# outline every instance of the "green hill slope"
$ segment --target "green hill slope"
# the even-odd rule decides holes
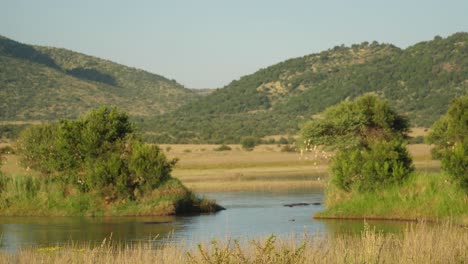
[[[19,43],[4,37],[0,37],[0,120],[51,120],[59,118],[74,118],[91,109],[103,104],[119,106],[134,116],[146,117],[158,115],[172,111],[180,106],[198,98],[197,94],[174,81],[145,71],[120,65],[109,61],[63,49],[33,46]]]
[[[389,100],[395,109],[408,115],[413,125],[429,126],[445,111],[451,99],[468,92],[468,33],[458,33],[444,39],[437,37],[430,41],[419,43],[406,49],[400,49],[392,45],[373,43],[364,43],[348,47],[340,46],[323,52],[285,61],[239,79],[199,100],[181,107],[174,112],[157,118],[145,126],[149,137],[159,142],[237,142],[242,136],[253,135],[259,137],[275,134],[296,133],[301,123],[328,107],[348,98],[353,98],[368,92],[373,92]]]

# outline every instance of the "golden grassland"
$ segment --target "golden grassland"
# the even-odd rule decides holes
[[[330,154],[319,152],[317,156],[313,153],[306,153],[302,155],[297,152],[281,152],[282,145],[259,145],[252,151],[244,151],[240,145],[230,145],[231,151],[214,151],[220,145],[199,144],[173,144],[169,145],[159,145],[169,158],[176,158],[180,160],[171,174],[182,181],[184,185],[196,191],[231,191],[254,190],[277,190],[310,188],[323,186],[328,172],[328,165]],[[430,146],[425,144],[408,145],[408,150],[412,154],[416,167],[421,170],[428,171],[440,170],[440,162],[432,159],[430,153]],[[17,155],[4,155],[2,170],[6,175],[23,175],[35,173],[20,166]],[[2,143],[0,148],[7,145]]]
[[[195,145],[184,144],[180,145],[160,145],[169,157],[181,159],[172,174],[178,178],[187,186],[197,191],[229,191],[252,190],[271,190],[292,189],[316,187],[322,187],[327,176],[330,153],[306,153],[302,155],[297,152],[281,152],[282,145],[259,145],[252,151],[245,151],[238,145],[229,145],[232,151],[213,151],[220,145]],[[431,146],[424,144],[414,144],[407,147],[412,155],[417,169],[428,171],[440,170],[440,162],[432,159],[430,152]]]
[[[301,237],[293,236],[286,238],[270,237],[251,241],[245,240],[235,240],[213,241],[207,244],[200,244],[197,248],[189,247],[183,244],[169,244],[155,248],[148,244],[124,245],[117,245],[105,240],[98,246],[86,244],[69,243],[68,245],[42,248],[37,247],[23,248],[16,252],[0,252],[0,263],[135,263],[248,263],[380,263],[466,263],[468,259],[468,229],[453,225],[448,222],[440,225],[430,225],[426,223],[408,224],[407,228],[400,233],[393,234],[380,232],[366,226],[360,235],[340,234],[342,235],[305,234]]]
[[[412,128],[411,128],[408,134],[409,136],[413,137],[422,136],[426,137],[430,133],[431,129],[426,128],[422,127],[414,127]]]

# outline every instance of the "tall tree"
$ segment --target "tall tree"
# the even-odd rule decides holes
[[[387,101],[383,100],[372,94],[367,94],[352,101],[346,101],[325,110],[320,119],[313,120],[304,125],[300,133],[306,145],[322,145],[337,152],[332,163],[333,181],[338,187],[347,191],[356,188],[361,191],[371,191],[383,186],[400,182],[413,170],[412,161],[405,147],[405,140],[409,127],[408,121],[402,116],[396,113],[390,106]]]
[[[432,132],[429,134],[428,141],[435,145],[433,152],[433,156],[438,159],[441,159],[443,169],[453,176],[456,181],[460,183],[463,188],[468,191],[468,93],[467,95],[457,98],[452,101],[446,114],[444,115],[434,124]]]

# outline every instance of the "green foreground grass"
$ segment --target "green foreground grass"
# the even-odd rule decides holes
[[[32,176],[0,176],[0,215],[5,216],[121,216],[168,215],[189,213],[212,212],[221,209],[214,201],[198,198],[177,179],[171,178],[149,194],[136,200],[120,199],[114,199],[110,197],[103,197],[102,192],[92,192],[83,193],[78,191],[75,187],[45,178]]]
[[[243,263],[347,263],[465,263],[468,258],[468,230],[446,222],[439,225],[430,225],[425,223],[411,224],[400,234],[385,234],[367,226],[360,235],[343,234],[338,236],[317,234],[282,239],[272,236],[267,238],[250,241],[243,240],[239,241],[234,240],[214,241],[209,244],[200,245],[195,249],[179,244],[168,244],[155,249],[148,244],[124,245],[117,245],[105,240],[100,245],[78,244],[71,243],[64,246],[41,248],[33,247],[21,249],[14,253],[0,252],[0,262],[5,263],[131,263]]]
[[[344,219],[349,218],[383,219],[420,220],[424,219],[434,221],[450,219],[459,224],[468,225],[468,194],[461,189],[446,173],[425,173],[417,172],[412,174],[401,186],[393,186],[386,189],[373,192],[360,193],[358,192],[345,192],[340,190],[332,184],[327,184],[326,191],[326,210],[315,215],[316,218],[333,218]]]

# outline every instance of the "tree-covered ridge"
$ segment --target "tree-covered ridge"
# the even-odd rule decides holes
[[[366,93],[373,93],[388,100],[391,105],[400,113],[408,116],[412,125],[429,126],[445,112],[451,100],[468,92],[468,33],[457,33],[446,38],[436,37],[430,41],[422,42],[405,49],[400,49],[392,45],[365,42],[351,47],[338,46],[327,51],[285,61],[239,79],[199,100],[184,106],[174,112],[145,124],[147,130],[152,130],[152,138],[157,141],[188,142],[206,141],[217,142],[239,141],[242,136],[252,135],[260,137],[273,134],[297,133],[301,123],[306,119],[343,100],[355,98]],[[162,131],[164,126],[163,134],[153,131]]]
[[[63,49],[33,46],[19,43],[4,37],[0,37],[0,119],[7,120],[29,120],[33,119],[46,120],[51,120],[59,118],[76,118],[88,110],[104,104],[109,105],[116,105],[123,108],[133,116],[153,116],[168,112],[197,98],[196,94],[173,80],[169,80],[161,76],[94,57]]]
[[[228,85],[221,89],[215,91],[204,100],[197,101],[182,108],[180,112],[197,110],[203,114],[224,113],[239,113],[271,109],[278,101],[285,101],[285,97],[297,94],[301,94],[306,90],[313,87],[334,75],[338,72],[356,64],[361,64],[389,54],[399,53],[399,49],[391,45],[362,43],[351,48],[337,47],[327,51],[298,58],[288,60],[264,69],[261,69],[253,74],[242,77],[238,80],[234,80]]]

